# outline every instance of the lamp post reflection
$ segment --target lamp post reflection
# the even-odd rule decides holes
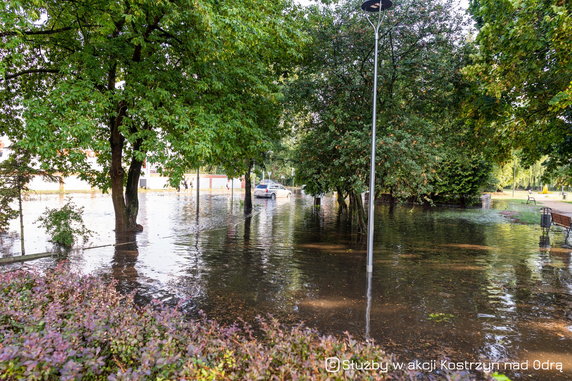
[[[367,280],[366,295],[366,303],[365,326],[365,338],[368,339],[370,338],[370,323],[371,315],[372,293],[372,272],[367,272],[367,277],[366,275]]]

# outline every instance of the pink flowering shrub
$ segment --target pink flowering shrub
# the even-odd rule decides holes
[[[222,326],[213,321],[188,319],[177,309],[156,304],[140,307],[135,305],[131,296],[121,296],[112,285],[94,277],[68,273],[63,265],[43,275],[21,270],[0,274],[0,380],[138,380],[142,379],[165,380],[280,380],[301,379],[305,380],[378,379],[406,380],[419,379],[420,375],[392,370],[387,374],[376,372],[344,371],[337,373],[328,373],[324,365],[325,358],[335,357],[342,359],[387,361],[392,359],[375,345],[354,340],[350,337],[340,338],[319,335],[316,331],[300,326],[293,328],[283,328],[274,320],[260,320],[255,336],[248,327]],[[441,374],[421,377],[435,379],[469,379],[469,376]]]

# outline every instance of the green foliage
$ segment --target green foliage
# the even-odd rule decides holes
[[[523,161],[519,156],[517,152],[513,152],[511,160],[503,165],[495,165],[493,171],[495,189],[490,190],[501,190],[511,185],[515,184],[517,188],[521,188],[526,189],[535,187],[539,188],[542,184],[542,181],[545,180],[545,173],[546,169],[544,164],[548,158],[544,157],[528,167],[524,167]]]
[[[60,208],[46,209],[42,216],[38,218],[37,223],[46,230],[51,237],[50,242],[65,248],[71,248],[78,239],[82,239],[85,244],[89,238],[94,233],[86,227],[83,221],[83,214],[84,208],[76,205],[69,199],[64,206]]]
[[[448,203],[458,203],[464,205],[470,205],[476,203],[480,194],[484,187],[490,183],[492,166],[489,162],[480,157],[465,157],[457,156],[455,158],[443,161],[437,171],[437,175],[434,182],[434,193],[432,196],[433,201]]]
[[[443,157],[444,131],[452,125],[456,117],[458,101],[455,90],[460,79],[458,71],[462,64],[464,52],[462,36],[463,18],[454,12],[454,7],[447,1],[408,0],[399,4],[384,16],[380,34],[376,176],[378,191],[386,191],[401,199],[430,193],[434,170]],[[312,8],[308,16],[313,43],[309,47],[308,57],[297,74],[298,78],[289,88],[292,122],[300,135],[296,160],[296,181],[305,184],[308,193],[317,194],[336,190],[359,193],[365,190],[369,175],[373,71],[373,54],[374,34],[363,13],[354,2],[339,2],[334,7]]]
[[[18,150],[12,154],[9,158],[0,163],[0,232],[6,231],[10,220],[16,218],[19,214],[19,210],[13,208],[13,203],[20,197],[22,192],[27,190],[27,185],[31,179],[33,170],[30,167],[30,156],[22,151]]]
[[[18,210],[12,208],[14,200],[16,200],[18,196],[18,185],[13,176],[0,175],[0,233],[5,232],[8,228],[10,221],[18,216]],[[0,166],[3,166],[3,162]]]
[[[497,373],[499,372],[494,372],[492,375],[492,379],[496,380],[497,381],[511,381],[511,379],[505,375],[503,374]]]
[[[564,164],[553,168],[549,168],[549,172],[542,178],[546,183],[553,182],[554,185],[558,187],[565,186],[572,186],[572,164]]]
[[[464,69],[464,73],[472,82],[473,95],[467,97],[464,107],[468,118],[467,123],[473,130],[478,144],[492,147],[500,160],[506,161],[514,149],[520,149],[526,165],[533,163],[545,155],[550,155],[545,167],[550,171],[557,171],[560,166],[569,164],[572,153],[572,106],[571,102],[572,54],[572,2],[557,0],[523,0],[519,1],[503,0],[472,0],[470,9],[477,22],[479,30],[476,40],[477,49],[473,55],[471,64]]]
[[[7,159],[0,163],[0,232],[5,231],[8,227],[10,220],[16,218],[21,211],[13,208],[14,202],[22,197],[22,193],[28,191],[27,185],[35,175],[41,175],[46,181],[56,181],[57,177],[46,172],[37,169],[38,164],[32,157],[29,152],[21,148],[16,145],[12,145],[9,150],[10,155]]]
[[[232,176],[245,166],[238,158],[266,149],[267,132],[276,126],[281,77],[287,72],[292,60],[300,55],[299,48],[304,39],[297,26],[299,13],[289,0],[272,1],[250,0],[237,2],[129,0],[66,2],[28,0],[7,2],[0,18],[0,55],[3,59],[0,71],[0,101],[3,105],[0,120],[0,131],[8,133],[25,148],[40,156],[44,167],[74,173],[105,190],[112,188],[116,219],[133,218],[137,213],[136,185],[143,160],[156,164],[161,172],[173,177],[178,183],[184,170],[201,165],[216,164],[226,167]],[[100,168],[96,168],[85,154],[85,150],[93,151]],[[43,22],[35,22],[43,14]]]

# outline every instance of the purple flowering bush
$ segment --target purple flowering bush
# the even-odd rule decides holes
[[[302,379],[306,380],[339,379],[386,379],[401,380],[417,379],[414,373],[392,370],[387,374],[376,372],[352,372],[328,373],[324,365],[325,358],[335,357],[342,359],[387,361],[392,359],[376,345],[354,340],[350,337],[340,338],[319,335],[316,331],[303,327],[285,328],[272,319],[259,321],[255,335],[249,327],[223,326],[205,319],[189,320],[180,310],[155,303],[144,307],[135,306],[132,296],[119,295],[114,286],[94,277],[70,273],[61,265],[44,275],[22,270],[0,274],[0,380],[137,380],[142,379],[165,380],[265,380]],[[468,379],[467,376],[442,374],[436,379]]]

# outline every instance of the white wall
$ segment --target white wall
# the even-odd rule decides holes
[[[30,183],[29,182],[28,187],[30,190],[37,191],[56,191],[54,192],[60,191],[60,184],[58,181],[54,182],[50,182],[46,181],[40,176],[34,176]]]
[[[65,177],[63,180],[64,184],[63,185],[64,191],[88,191],[93,190],[93,189],[89,183],[85,181],[80,179],[76,176],[68,176],[70,177]]]
[[[210,177],[213,175],[201,174],[199,186],[202,190],[214,189],[221,190],[227,190],[227,184],[229,190],[231,186],[235,189],[241,189],[242,184],[240,179],[234,179],[234,183],[226,177]],[[144,174],[140,180],[140,186],[146,184],[145,188],[152,190],[160,190],[167,189],[171,190],[176,189],[168,185],[168,178],[152,174],[145,176]],[[193,189],[196,190],[196,174],[186,174],[185,176],[189,189]],[[185,190],[183,183],[181,183],[180,188],[181,190]]]
[[[76,176],[71,176],[63,178],[63,183],[57,182],[59,181],[53,182],[47,181],[42,178],[42,176],[34,176],[28,186],[30,190],[35,191],[45,191],[54,192],[63,191],[67,192],[74,191],[88,191],[97,190],[97,188],[92,188],[89,183],[80,179]]]

